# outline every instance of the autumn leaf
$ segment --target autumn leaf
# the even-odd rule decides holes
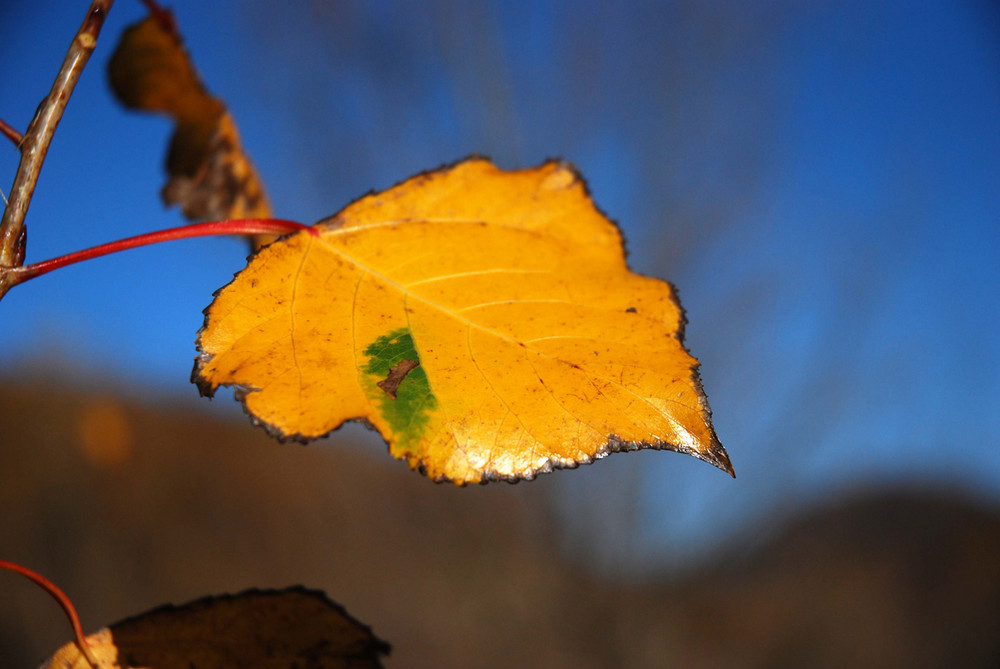
[[[185,217],[193,221],[247,218],[271,218],[272,211],[260,177],[242,146],[234,120],[222,101],[208,92],[190,60],[171,15],[161,11],[126,29],[108,65],[109,78],[112,88],[120,102],[130,108],[145,111],[166,113],[176,121],[166,162],[169,178],[161,193],[166,206],[179,204]],[[259,241],[268,242],[274,238],[264,236]]]
[[[101,666],[110,669],[163,669],[197,667],[201,669],[220,669],[228,667],[259,667],[374,668],[382,666],[378,656],[388,653],[390,647],[321,592],[294,587],[280,591],[251,590],[240,594],[205,598],[180,607],[166,606],[114,624],[87,637],[89,648]],[[92,669],[75,643],[67,643],[42,665],[43,669]]]
[[[670,284],[629,272],[619,231],[592,203],[581,177],[568,165],[552,161],[529,171],[505,172],[478,158],[419,176],[383,192],[362,197],[338,214],[262,249],[208,307],[192,378],[209,397],[221,385],[232,385],[251,417],[279,439],[305,441],[321,437],[350,419],[373,425],[388,442],[391,453],[436,480],[471,482],[530,479],[539,473],[590,462],[614,452],[650,448],[685,452],[732,473],[730,461],[714,432],[694,359],[682,346],[684,315]]]

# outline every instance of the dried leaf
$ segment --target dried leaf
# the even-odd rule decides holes
[[[715,435],[693,357],[682,346],[683,313],[670,284],[629,272],[618,229],[594,207],[578,174],[567,165],[551,162],[532,170],[504,173],[485,160],[474,159],[436,172],[419,175],[387,191],[366,196],[309,231],[291,235],[260,251],[208,307],[193,376],[204,395],[211,395],[219,385],[233,385],[249,414],[278,438],[305,441],[321,437],[351,418],[372,424],[389,443],[391,453],[440,481],[526,480],[557,467],[574,467],[616,451],[646,448],[675,450],[693,455],[732,473],[729,459]],[[399,364],[417,362],[401,377]]]
[[[109,78],[113,90],[122,104],[133,109],[166,113],[176,121],[166,163],[169,178],[162,192],[163,201],[169,206],[179,204],[185,217],[191,220],[216,220],[242,218],[271,218],[272,212],[262,182],[242,146],[234,121],[222,102],[207,91],[195,70],[176,30],[153,15],[126,29],[109,63]],[[258,244],[269,242],[273,237],[261,236]]]
[[[101,669],[190,669],[219,669],[233,667],[308,667],[320,669],[381,667],[380,656],[389,653],[389,646],[322,593],[301,588],[292,588],[280,591],[251,590],[240,594],[206,598],[179,607],[165,606],[115,624],[86,637]],[[56,669],[91,669],[75,643],[69,643],[58,650],[42,667]]]

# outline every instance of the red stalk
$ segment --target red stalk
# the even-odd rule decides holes
[[[13,142],[15,146],[20,147],[23,140],[23,134],[11,126],[1,119],[0,120],[0,134],[4,135]]]
[[[24,266],[9,269],[13,283],[20,283],[68,265],[124,250],[157,243],[196,237],[235,234],[245,235],[260,234],[285,234],[305,230],[316,236],[319,232],[314,228],[293,221],[281,219],[237,219],[193,224],[143,234],[100,245]]]
[[[58,603],[71,622],[76,642],[82,653],[92,667],[97,667],[98,663],[86,640],[78,614],[69,597],[56,585],[40,574],[18,564],[4,560],[0,560],[0,568],[15,572],[29,579],[50,594]]]

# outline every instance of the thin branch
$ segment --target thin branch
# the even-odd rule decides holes
[[[98,662],[87,642],[83,631],[79,616],[71,600],[61,589],[48,579],[34,571],[15,563],[0,559],[0,569],[5,569],[19,574],[29,579],[47,592],[55,599],[69,619],[72,626],[76,643],[84,657],[91,666],[95,668],[99,666]]]
[[[12,267],[17,265],[18,245],[24,226],[24,220],[51,140],[68,101],[87,61],[96,45],[97,37],[114,0],[93,0],[86,17],[71,44],[50,92],[42,101],[20,144],[21,159],[10,193],[8,204],[0,221],[0,267]],[[0,276],[0,296],[8,289],[4,276]]]
[[[0,134],[2,134],[12,141],[16,146],[20,147],[20,145],[23,140],[23,135],[17,130],[11,126],[2,119],[0,119]]]

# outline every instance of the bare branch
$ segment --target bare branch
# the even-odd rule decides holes
[[[42,101],[20,144],[21,158],[11,191],[8,204],[0,221],[0,270],[18,266],[19,240],[23,238],[24,220],[49,146],[58,123],[82,71],[94,48],[100,30],[114,0],[93,0],[86,17],[71,44],[50,92]],[[9,289],[8,272],[0,271],[0,297]]]

